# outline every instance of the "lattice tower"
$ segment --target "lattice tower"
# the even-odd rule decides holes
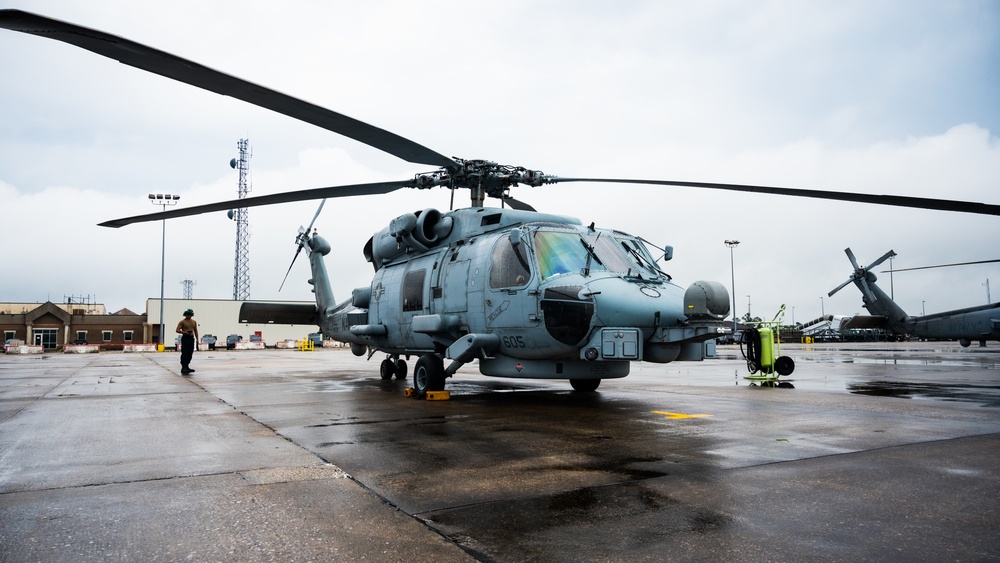
[[[236,223],[236,240],[233,296],[233,300],[248,300],[250,295],[249,254],[249,225],[247,208],[239,208],[234,211],[233,219]],[[238,197],[243,200],[251,190],[251,186],[249,170],[249,161],[252,156],[248,138],[238,140],[239,156],[236,165],[239,175]]]

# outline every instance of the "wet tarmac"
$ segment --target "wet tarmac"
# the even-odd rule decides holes
[[[1000,346],[963,348],[947,343],[782,345],[796,363],[791,389],[751,386],[737,348],[719,347],[719,358],[697,363],[635,364],[629,378],[605,381],[596,393],[572,392],[567,382],[486,378],[465,367],[449,385],[451,401],[431,402],[403,398],[408,381],[378,379],[378,355],[370,362],[339,349],[199,352],[192,377],[180,377],[176,353],[0,356],[0,561],[321,561],[362,560],[396,561],[891,560],[1000,560]]]

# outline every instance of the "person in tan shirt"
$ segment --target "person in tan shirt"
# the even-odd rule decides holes
[[[199,337],[198,333],[197,322],[192,318],[194,313],[192,309],[188,309],[183,312],[184,318],[177,325],[176,332],[182,335],[181,340],[181,355],[180,359],[181,367],[181,375],[187,375],[196,371],[190,368],[190,364],[197,341]]]

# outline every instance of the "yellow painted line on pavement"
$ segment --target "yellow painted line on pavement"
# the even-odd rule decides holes
[[[666,419],[680,419],[703,418],[710,417],[713,415],[707,414],[689,414],[665,411],[652,411],[653,414],[663,415]]]

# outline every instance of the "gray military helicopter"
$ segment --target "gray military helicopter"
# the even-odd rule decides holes
[[[941,210],[1000,215],[1000,205],[912,197],[774,187],[663,180],[559,177],[518,166],[448,157],[395,134],[344,115],[114,35],[19,10],[0,10],[0,27],[66,42],[131,66],[281,113],[348,137],[405,160],[438,168],[406,180],[318,188],[202,205],[104,222],[102,226],[113,227],[244,207],[337,197],[386,194],[402,188],[470,190],[470,207],[442,212],[431,208],[400,215],[370,239],[363,252],[376,271],[370,285],[354,290],[351,300],[335,304],[324,260],[331,244],[312,230],[323,203],[308,228],[300,229],[295,257],[307,249],[317,304],[304,306],[246,303],[240,320],[317,325],[329,336],[349,343],[358,356],[384,353],[380,376],[406,378],[405,358],[418,357],[412,377],[417,396],[440,390],[459,367],[476,359],[482,374],[505,377],[569,379],[575,390],[594,391],[602,379],[626,377],[632,361],[666,362],[704,359],[706,342],[728,332],[724,319],[729,313],[729,294],[720,283],[700,280],[683,289],[660,269],[645,240],[618,230],[583,225],[578,219],[540,212],[509,194],[518,185],[539,186],[561,182],[624,183],[731,190]],[[500,199],[500,208],[484,207],[486,197]],[[658,249],[657,258],[671,259],[671,247]]]
[[[871,270],[896,254],[892,249],[866,267],[859,265],[851,249],[847,247],[845,251],[854,269],[852,275],[843,283],[828,293],[829,297],[853,282],[862,294],[864,307],[880,322],[878,326],[886,328],[900,334],[932,339],[958,340],[962,347],[969,347],[971,342],[978,340],[981,346],[985,346],[987,340],[1000,340],[1000,302],[986,305],[914,317],[907,314],[876,283],[878,276]],[[994,262],[990,260],[973,263]],[[942,266],[961,265],[965,264],[950,264]]]

